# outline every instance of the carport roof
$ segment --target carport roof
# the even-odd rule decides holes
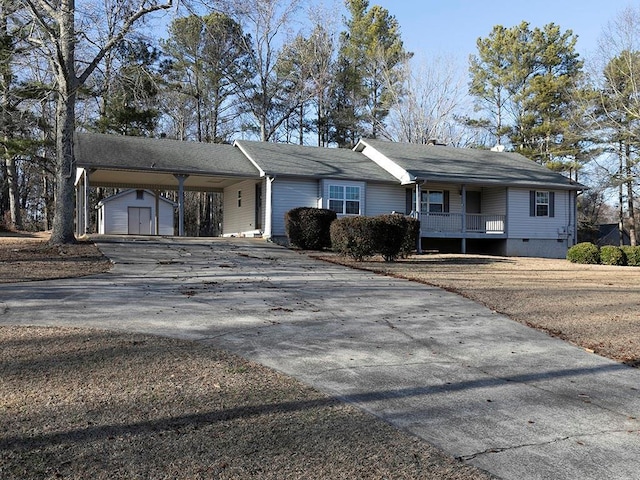
[[[217,191],[239,180],[259,177],[259,171],[242,153],[239,149],[231,145],[180,141],[165,139],[134,137],[92,133],[77,133],[75,145],[76,161],[77,167],[86,169],[91,172],[90,181],[92,186],[105,186],[139,188],[159,187],[164,188],[177,188],[178,182],[174,175],[189,175],[184,184],[187,190]]]

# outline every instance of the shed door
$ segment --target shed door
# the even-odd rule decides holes
[[[151,235],[151,207],[128,207],[128,233],[134,235]]]

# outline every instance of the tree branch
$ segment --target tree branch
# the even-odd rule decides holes
[[[110,38],[104,46],[99,51],[86,68],[78,76],[79,84],[82,85],[93,72],[105,55],[110,50],[122,40],[130,30],[136,21],[146,15],[154,12],[171,8],[173,4],[173,0],[167,0],[166,3],[145,7],[142,4],[139,9],[125,21],[119,32]]]

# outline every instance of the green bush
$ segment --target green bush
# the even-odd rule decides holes
[[[417,242],[419,241],[420,231],[420,222],[418,219],[411,217],[404,217],[406,221],[407,225],[405,236],[402,245],[400,255],[402,258],[406,258],[415,252],[417,247]]]
[[[357,216],[339,218],[331,224],[330,233],[332,249],[339,253],[360,261],[375,254],[374,223],[370,217]]]
[[[640,265],[640,246],[624,246],[620,248],[625,254],[627,261],[627,265],[636,267]]]
[[[373,217],[346,217],[336,220],[331,227],[332,250],[360,261],[375,254],[380,254],[387,261],[392,261],[401,256],[408,257],[416,248],[416,244],[419,233],[419,221],[399,214],[390,214]]]
[[[600,248],[600,260],[602,264],[607,265],[621,266],[625,266],[627,263],[626,255],[620,247],[611,245],[605,245]]]
[[[379,253],[385,261],[395,261],[400,255],[406,238],[408,223],[404,215],[396,214],[387,214],[371,218],[372,222],[373,234],[375,242],[374,248],[376,253]]]
[[[290,244],[296,247],[306,250],[320,250],[331,247],[330,225],[337,217],[337,213],[331,210],[307,207],[299,207],[288,211],[285,215],[285,230]]]
[[[592,243],[588,242],[582,242],[570,247],[567,253],[567,260],[573,263],[590,264],[600,264],[600,252],[598,247]]]

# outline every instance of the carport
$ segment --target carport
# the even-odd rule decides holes
[[[184,191],[211,192],[222,192],[225,188],[247,179],[260,179],[259,170],[235,146],[224,144],[212,144],[171,140],[120,136],[91,133],[77,133],[75,141],[76,175],[76,235],[89,234],[89,188],[94,187],[146,189],[154,192],[156,208],[160,199],[160,191],[178,191],[178,235],[184,236]],[[155,223],[157,233],[159,220],[156,214]]]

